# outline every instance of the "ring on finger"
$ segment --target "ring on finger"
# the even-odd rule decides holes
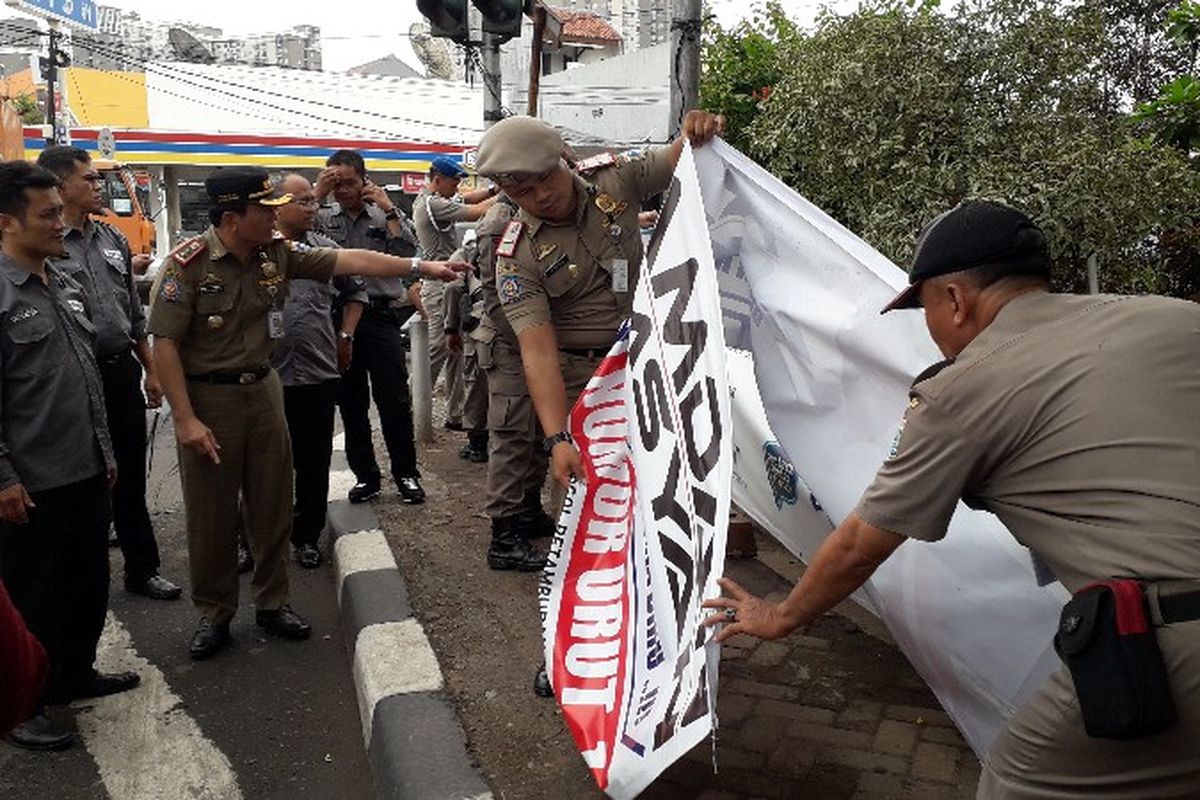
[[[735,622],[737,617],[737,612],[736,608],[731,607],[727,607],[723,609],[723,613],[725,617],[728,622]]]

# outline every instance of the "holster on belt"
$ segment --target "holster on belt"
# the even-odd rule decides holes
[[[1084,587],[1064,606],[1054,642],[1056,650],[1067,665],[1074,683],[1086,732],[1095,738],[1134,739],[1167,730],[1176,723],[1177,717],[1164,660],[1157,640],[1144,586],[1139,580],[1113,579]]]

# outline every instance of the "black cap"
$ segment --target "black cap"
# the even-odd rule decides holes
[[[260,167],[248,166],[235,166],[216,170],[205,181],[205,187],[211,202],[216,207],[237,205],[248,203],[270,206],[283,205],[291,200],[291,194],[279,195],[271,181],[267,170]]]
[[[978,267],[1010,267],[1013,275],[1040,275],[1049,278],[1049,257],[1045,236],[1033,221],[1017,210],[991,201],[970,201],[940,215],[926,225],[917,241],[909,274],[909,286],[882,309],[881,313],[900,308],[912,308],[919,305],[918,295],[921,282],[929,278]]]

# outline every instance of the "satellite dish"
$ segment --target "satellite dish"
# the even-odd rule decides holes
[[[410,42],[415,53],[425,67],[427,77],[433,79],[452,80],[455,72],[454,63],[444,39],[432,37],[426,23],[418,22],[410,26]]]
[[[193,63],[211,64],[215,62],[215,58],[205,45],[189,32],[179,27],[171,27],[168,32],[168,43],[178,58],[182,61]]]

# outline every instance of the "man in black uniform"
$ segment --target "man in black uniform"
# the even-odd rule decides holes
[[[368,413],[370,397],[374,396],[391,462],[392,473],[402,500],[410,504],[424,503],[425,497],[417,465],[410,393],[400,326],[414,310],[408,297],[409,282],[399,278],[367,278],[368,303],[356,333],[352,363],[342,379],[340,403],[347,459],[358,483],[348,492],[351,503],[364,502],[380,494],[381,471],[375,456]],[[332,194],[337,205],[319,209],[318,230],[344,248],[359,248],[406,256],[415,253],[415,232],[381,187],[368,181],[362,156],[353,150],[339,150],[331,155],[314,188],[318,201]]]
[[[64,256],[62,237],[65,230],[56,176],[42,168],[17,160],[0,165],[0,415],[0,575],[27,624],[49,655],[50,677],[41,701],[52,704],[122,692],[139,684],[136,673],[100,674],[93,665],[107,610],[109,574],[106,534],[109,522],[108,489],[117,474],[104,408],[103,389],[94,354],[93,329],[88,307],[89,294],[50,260]],[[9,736],[15,744],[29,749],[54,750],[71,746],[74,734],[56,729],[40,708]]]
[[[143,310],[135,285],[131,252],[124,235],[108,224],[91,220],[89,215],[102,210],[101,178],[86,151],[76,147],[53,146],[40,153],[37,163],[57,175],[68,229],[64,241],[68,258],[56,264],[94,294],[92,321],[96,328],[96,356],[103,381],[108,424],[120,477],[112,492],[113,522],[124,559],[126,591],[154,599],[173,600],[181,596],[181,588],[159,575],[160,557],[146,502],[146,407],[158,408],[163,394],[151,360]]]

